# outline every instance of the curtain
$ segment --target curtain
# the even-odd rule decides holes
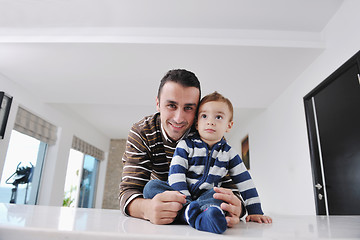
[[[50,145],[55,144],[57,139],[57,128],[56,126],[37,116],[19,106],[17,113],[14,128],[15,130],[27,135],[35,138]]]
[[[101,150],[91,145],[75,136],[73,137],[72,148],[83,153],[91,156],[99,160],[104,160],[104,152]]]

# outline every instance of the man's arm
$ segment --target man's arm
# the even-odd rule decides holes
[[[147,145],[145,138],[134,125],[129,134],[125,152],[123,158],[124,164],[122,181],[120,184],[120,207],[124,214],[139,218],[150,220],[152,223],[161,224],[166,224],[172,222],[185,201],[184,197],[179,192],[165,192],[159,196],[157,196],[152,199],[143,199],[142,191],[146,183],[150,180],[150,176],[152,171],[152,166],[150,153],[150,149]]]
[[[127,140],[125,152],[122,159],[124,164],[122,176],[122,180],[119,187],[120,188],[120,192],[119,196],[120,200],[120,208],[126,216],[131,214],[127,211],[129,203],[138,198],[142,198],[142,192],[145,185],[150,179],[151,172],[152,168],[150,160],[149,152],[147,148],[147,144],[143,140],[140,134],[135,125],[134,125],[130,131]]]

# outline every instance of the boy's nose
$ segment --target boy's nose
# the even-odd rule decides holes
[[[207,121],[209,122],[206,124],[210,125],[214,125],[215,124],[211,121]]]

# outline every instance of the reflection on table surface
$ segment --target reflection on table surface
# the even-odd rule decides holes
[[[154,225],[147,221],[139,219],[124,216],[120,210],[92,209],[27,205],[20,205],[0,203],[0,239],[4,239],[8,240],[15,239],[74,239],[78,240],[85,239],[185,239],[261,239],[339,239],[360,238],[360,216],[333,216],[329,217],[323,216],[272,216],[273,220],[273,224],[263,224],[242,222],[233,228],[229,228],[225,233],[220,235],[216,234],[198,231],[187,225]]]

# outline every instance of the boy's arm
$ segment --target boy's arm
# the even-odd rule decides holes
[[[178,143],[178,144],[176,148],[170,165],[168,181],[170,186],[175,190],[179,191],[180,192],[186,196],[190,197],[191,195],[189,191],[186,179],[186,174],[188,170],[189,166],[188,165],[188,148],[185,141],[183,140]]]
[[[253,215],[255,214],[259,215],[263,215],[263,211],[262,211],[260,199],[254,183],[251,177],[249,172],[247,170],[245,165],[242,161],[238,154],[231,149],[230,152],[230,156],[231,156],[229,168],[229,173],[233,182],[238,189],[244,201],[246,209],[249,215]]]
[[[261,223],[272,223],[272,219],[264,214],[262,210],[259,196],[255,187],[255,185],[250,175],[241,159],[237,153],[233,153],[234,157],[230,161],[230,168],[229,172],[231,177],[238,188],[241,195],[245,202],[245,205],[249,215],[245,218],[248,223],[249,221]]]

